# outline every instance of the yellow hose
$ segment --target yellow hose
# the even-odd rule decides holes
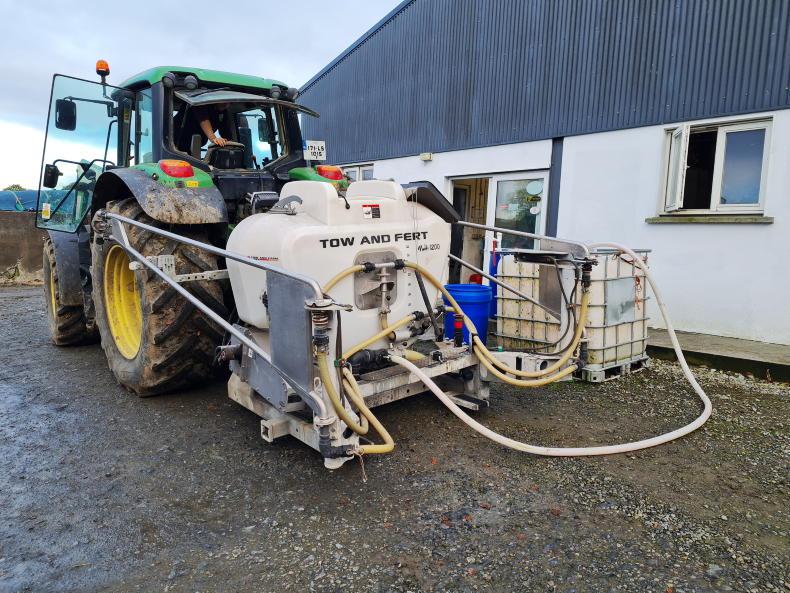
[[[385,337],[399,328],[409,323],[415,319],[414,314],[410,314],[382,330],[370,338],[360,343],[343,353],[342,358],[347,359],[357,352],[368,347],[368,346]]]
[[[425,358],[425,355],[419,352],[412,350],[404,350],[402,354],[403,358],[411,362],[415,362]]]
[[[349,275],[356,272],[364,270],[364,266],[360,265],[354,265],[348,268],[347,268],[339,273],[328,281],[323,287],[323,292],[326,294],[339,282],[344,278]]]
[[[460,314],[466,327],[473,339],[473,350],[483,365],[495,376],[507,384],[520,387],[537,387],[549,384],[570,375],[577,370],[577,365],[572,365],[552,375],[551,374],[567,362],[575,351],[581,339],[587,316],[589,294],[586,290],[582,296],[579,318],[572,342],[560,359],[545,369],[535,372],[512,369],[494,357],[479,338],[473,322],[465,315],[455,299],[427,269],[413,262],[406,262],[406,266],[418,271],[442,293],[455,311]],[[326,352],[316,352],[320,376],[333,407],[340,418],[351,430],[360,435],[366,434],[371,424],[385,443],[363,445],[358,448],[361,454],[381,454],[391,452],[394,448],[394,441],[385,428],[367,406],[352,372],[347,368],[342,369],[342,382],[347,395],[362,416],[358,424],[344,407],[332,380]],[[411,314],[388,326],[386,315],[381,315],[381,331],[343,353],[343,359],[347,359],[357,352],[388,336],[415,319],[415,315]],[[356,265],[343,270],[326,283],[323,289],[326,294],[340,281],[351,274],[364,269],[363,265]],[[423,354],[407,349],[404,353],[404,359],[415,361],[423,358]],[[534,380],[515,379],[504,373],[525,377],[534,377]]]
[[[362,414],[357,406],[357,414],[360,418],[360,424],[366,432],[366,434],[369,429],[369,422],[366,416]],[[353,404],[353,399],[350,394],[352,390],[351,386],[345,377],[343,377],[342,381],[344,388],[344,392],[348,395],[349,399],[352,399]]]
[[[578,366],[574,364],[553,375],[530,380],[515,379],[506,375],[494,366],[486,357],[482,355],[479,348],[476,346],[474,350],[480,361],[490,372],[504,382],[511,385],[519,387],[540,387],[554,382],[562,378],[571,374],[577,370]]]
[[[396,444],[388,432],[367,406],[352,373],[347,369],[343,369],[343,384],[346,394],[362,415],[359,423],[355,422],[343,405],[332,381],[326,353],[318,352],[316,358],[318,363],[320,376],[334,409],[343,422],[354,432],[361,435],[366,434],[371,424],[384,442],[383,444],[369,444],[360,446],[358,451],[362,454],[383,454],[391,452]],[[409,315],[389,327],[385,313],[381,317],[382,331],[344,353],[342,358],[347,358],[378,340],[391,334],[400,327],[414,320],[414,315]],[[354,265],[337,274],[324,285],[323,291],[326,295],[336,284],[346,277],[356,272],[364,270],[364,265]]]
[[[362,271],[366,268],[362,265],[357,264],[345,269],[329,280],[323,287],[324,294],[328,294],[330,290],[336,286],[341,280],[350,275],[357,272]],[[380,315],[380,327],[382,330],[387,329],[389,325],[387,313],[383,312]],[[389,338],[394,340],[394,336]]]
[[[508,373],[524,377],[546,377],[566,363],[570,358],[581,339],[587,317],[589,297],[589,292],[583,292],[578,321],[573,341],[560,359],[545,369],[538,371],[524,371],[512,368],[499,361],[486,347],[477,335],[477,330],[471,320],[463,313],[461,308],[453,297],[437,279],[424,267],[412,262],[406,262],[405,266],[417,270],[443,294],[455,311],[460,311],[465,325],[473,339],[473,348],[478,357],[490,363],[485,366],[489,369],[495,365]],[[571,366],[571,372],[575,371],[575,366]],[[524,386],[528,386],[525,382]]]
[[[586,323],[588,313],[589,291],[583,291],[580,306],[579,316],[573,339],[560,358],[551,365],[539,371],[527,371],[515,369],[505,364],[494,356],[476,334],[473,339],[476,347],[482,350],[483,356],[500,368],[511,374],[522,377],[541,377],[549,374],[561,368],[571,357],[580,343]]]
[[[388,432],[371,411],[364,402],[364,398],[359,391],[358,385],[349,368],[343,368],[343,373],[345,381],[349,388],[347,392],[350,398],[384,441],[384,444],[370,444],[359,446],[360,453],[365,454],[384,454],[392,451],[395,445],[394,441]]]
[[[350,415],[342,403],[339,395],[334,386],[330,372],[326,353],[320,351],[316,353],[316,359],[318,363],[320,377],[322,382],[336,413],[347,426],[354,432],[358,434],[363,435],[367,433],[367,427],[357,423]]]

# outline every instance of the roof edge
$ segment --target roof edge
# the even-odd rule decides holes
[[[315,83],[343,61],[366,41],[390,22],[410,5],[416,2],[416,0],[404,0],[394,8],[372,27],[354,42],[327,65],[300,87],[300,94],[305,92]]]

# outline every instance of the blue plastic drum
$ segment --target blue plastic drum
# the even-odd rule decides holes
[[[475,284],[449,284],[444,286],[457,302],[465,314],[469,317],[476,328],[480,338],[485,344],[487,339],[489,310],[492,299],[492,287]],[[445,337],[451,339],[454,334],[454,315],[448,312],[445,316]],[[469,343],[468,330],[464,326],[463,331],[464,342]],[[445,305],[449,304],[445,298]]]

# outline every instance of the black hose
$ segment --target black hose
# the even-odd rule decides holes
[[[565,307],[570,310],[572,320],[567,323],[561,336],[556,340],[551,342],[547,342],[535,347],[530,347],[519,349],[522,351],[539,356],[553,357],[557,353],[550,352],[546,352],[547,349],[557,346],[565,339],[571,327],[575,328],[577,320],[576,316],[575,299],[577,288],[580,278],[580,270],[578,265],[574,264],[575,272],[575,282],[569,299],[563,285],[559,267],[555,258],[551,258],[558,278],[558,282]],[[525,341],[531,341],[526,338],[519,338]]]
[[[440,327],[437,321],[433,307],[429,300],[424,282],[421,274],[418,270],[414,270],[422,298],[432,324],[436,341],[442,341],[443,337],[443,328]]]

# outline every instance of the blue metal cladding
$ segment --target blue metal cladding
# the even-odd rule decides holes
[[[345,163],[534,140],[790,107],[790,0],[407,0],[303,87],[300,101],[322,113],[320,119],[304,118],[305,137],[326,140],[330,161]]]

